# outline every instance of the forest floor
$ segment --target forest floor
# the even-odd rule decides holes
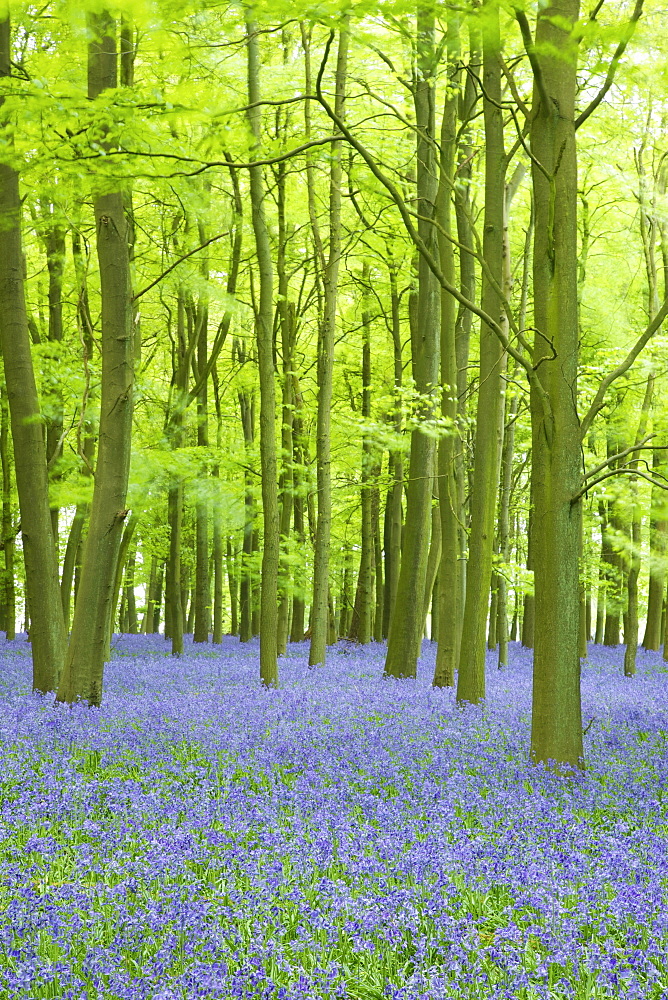
[[[0,836],[0,997],[36,999],[172,1000],[246,998],[255,1000],[509,998],[662,998],[668,995],[668,677],[660,653],[639,653],[637,677],[622,677],[623,649],[592,648],[583,669],[583,712],[588,771],[568,779],[528,765],[531,671],[528,652],[513,644],[509,669],[500,673],[490,655],[486,707],[457,710],[453,691],[430,688],[435,649],[425,642],[418,681],[382,680],[383,647],[340,643],[329,651],[325,668],[308,669],[306,644],[294,645],[280,662],[281,688],[264,691],[258,681],[258,646],[227,637],[221,647],[188,645],[178,661],[160,636],[116,636],[102,708],[55,706],[53,698],[30,694],[30,652],[25,637],[0,645],[0,725],[2,745]]]

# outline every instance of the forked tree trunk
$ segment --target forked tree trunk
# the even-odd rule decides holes
[[[82,698],[95,706],[101,702],[104,661],[113,594],[114,577],[125,517],[128,513],[125,507],[130,462],[133,400],[134,352],[129,254],[123,195],[120,190],[96,195],[94,203],[102,305],[101,331],[102,347],[102,370],[98,457],[91,512],[82,565],[81,578],[68,651],[58,693],[58,700],[71,702]],[[88,15],[91,38],[88,55],[88,96],[92,100],[117,84],[116,24],[110,14],[103,12]]]

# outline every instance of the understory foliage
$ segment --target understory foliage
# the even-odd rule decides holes
[[[666,894],[668,886],[668,721],[665,704],[666,669],[657,653],[640,653],[636,679],[623,679],[613,652],[592,646],[582,685],[589,770],[562,777],[529,763],[526,751],[532,670],[527,652],[512,643],[510,669],[500,673],[490,659],[488,704],[458,711],[452,690],[431,687],[434,646],[424,645],[416,683],[381,678],[382,646],[333,646],[327,672],[307,669],[307,644],[293,645],[281,661],[282,687],[268,690],[258,682],[255,647],[228,637],[215,655],[189,643],[177,662],[162,637],[116,636],[103,708],[55,705],[52,698],[31,693],[29,648],[23,636],[0,648],[0,731],[3,747],[0,813],[0,993],[22,1000],[183,1000],[246,997],[255,1000],[442,1000],[458,998],[659,1000],[668,990]]]

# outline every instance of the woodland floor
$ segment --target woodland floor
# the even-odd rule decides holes
[[[425,643],[418,682],[382,680],[383,648],[337,644],[324,668],[308,669],[306,644],[294,645],[280,662],[281,688],[268,692],[258,685],[257,644],[192,647],[176,661],[161,637],[116,636],[102,709],[54,706],[53,697],[31,696],[29,648],[24,638],[0,645],[0,738],[2,742],[0,837],[0,997],[126,1000],[380,998],[662,998],[668,995],[668,676],[660,653],[639,653],[637,677],[622,678],[623,649],[592,648],[583,669],[583,712],[588,770],[569,781],[528,765],[531,658],[514,644],[507,672],[489,661],[487,708],[456,710],[453,691],[431,689],[434,649]]]

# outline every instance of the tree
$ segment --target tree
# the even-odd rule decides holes
[[[70,641],[58,690],[58,699],[64,701],[86,699],[91,705],[101,702],[104,659],[113,600],[113,586],[124,521],[128,513],[125,505],[130,465],[134,369],[134,336],[127,227],[122,189],[101,190],[95,196],[96,241],[102,298],[102,374],[98,455],[91,511]],[[108,11],[89,14],[88,95],[92,101],[117,84],[117,52],[116,23]],[[101,125],[101,142],[109,146],[105,125]]]
[[[9,406],[16,462],[16,476],[21,515],[23,548],[26,568],[27,598],[30,607],[34,689],[43,692],[54,690],[61,674],[65,647],[65,636],[49,501],[46,450],[31,354],[23,284],[23,256],[21,242],[21,203],[18,172],[12,164],[11,144],[3,156],[10,162],[0,163],[0,307],[3,318],[0,329],[6,390]],[[6,81],[11,77],[10,24],[8,17],[0,20],[0,76]],[[6,124],[8,107],[3,99],[4,108],[0,106]]]

